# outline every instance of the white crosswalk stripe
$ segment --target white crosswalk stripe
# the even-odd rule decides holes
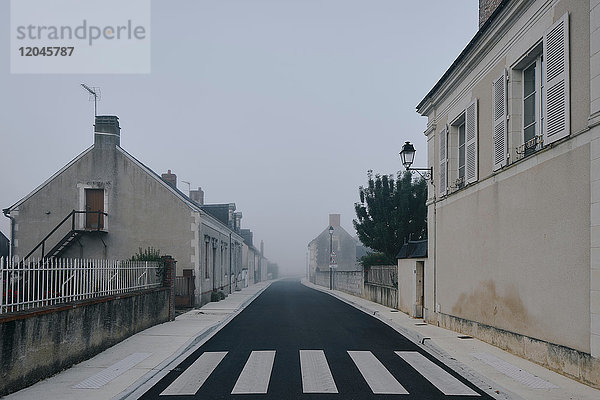
[[[396,351],[395,353],[403,359],[444,394],[449,395],[481,396],[474,391],[437,365],[418,352],[408,352]]]
[[[480,395],[439,366],[418,352],[412,351],[395,351],[396,354],[445,395],[452,396],[480,396]],[[267,394],[275,359],[276,351],[272,350],[264,351],[251,352],[232,390],[231,395],[244,394]],[[335,394],[339,393],[324,350],[299,350],[300,367],[303,393],[324,393]],[[371,351],[347,351],[358,370],[374,394],[410,394],[403,386],[377,358]],[[160,396],[181,395],[195,395],[229,352],[205,352],[162,392]]]
[[[205,352],[172,383],[160,395],[194,395],[201,387],[228,352]]]
[[[374,394],[408,394],[408,392],[393,376],[377,358],[369,351],[348,351],[348,353],[371,389]]]
[[[338,391],[323,350],[300,350],[300,361],[302,380],[303,393],[338,393]]]
[[[276,351],[252,351],[235,385],[231,394],[267,394],[269,383]]]

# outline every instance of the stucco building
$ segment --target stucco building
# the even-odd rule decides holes
[[[176,176],[169,171],[161,177],[120,147],[120,128],[117,116],[96,116],[94,128],[94,143],[28,195],[3,211],[11,220],[13,256],[113,259],[127,259],[137,253],[139,248],[145,249],[151,247],[174,257],[177,262],[177,275],[182,275],[184,270],[192,270],[195,277],[195,291],[196,305],[210,301],[211,291],[221,290],[228,294],[235,287],[229,283],[241,272],[241,254],[243,239],[236,230],[212,215],[176,188]]]
[[[600,387],[600,202],[600,0],[481,0],[480,29],[439,81],[417,106],[418,113],[427,117],[428,164],[433,168],[435,186],[429,185],[428,214],[429,249],[425,277],[424,315],[427,320],[480,337],[563,373]]]
[[[328,286],[330,258],[330,246],[334,255],[336,267],[334,272],[363,271],[357,260],[357,247],[361,244],[343,228],[340,223],[341,219],[340,214],[329,214],[329,225],[315,238],[309,243],[308,248],[309,267],[308,277],[311,282],[325,286]],[[330,227],[334,229],[330,237]]]

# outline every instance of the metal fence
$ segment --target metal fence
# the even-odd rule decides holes
[[[368,272],[364,275],[366,275],[365,283],[370,283],[380,285],[393,287],[397,287],[398,281],[398,267],[393,265],[391,266],[372,266],[368,268]]]
[[[29,259],[22,261],[0,258],[0,313],[14,312],[63,303],[123,293],[162,286],[163,265],[161,262],[68,259]]]

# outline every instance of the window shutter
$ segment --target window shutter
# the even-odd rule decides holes
[[[465,117],[465,131],[466,139],[465,143],[466,147],[466,183],[468,184],[477,181],[478,177],[478,121],[477,98],[466,108]]]
[[[543,109],[544,119],[543,136],[544,144],[549,144],[569,135],[570,130],[569,105],[569,41],[568,12],[544,33],[543,44],[544,57],[543,72],[544,77],[542,94],[545,104]]]
[[[493,116],[493,127],[492,127],[494,147],[493,156],[493,170],[495,171],[501,168],[507,164],[507,96],[506,71],[504,71],[500,77],[494,80],[492,90],[492,102],[493,108],[492,112]]]
[[[444,128],[439,134],[439,190],[439,195],[442,196],[447,193],[447,132],[447,128]]]

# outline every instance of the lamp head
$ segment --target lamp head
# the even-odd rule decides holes
[[[406,141],[402,148],[401,152],[399,153],[402,161],[403,166],[408,170],[412,164],[414,160],[415,152],[416,152],[414,146],[408,141]]]

